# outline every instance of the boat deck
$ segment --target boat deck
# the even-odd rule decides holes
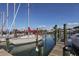
[[[16,38],[9,39],[10,43],[14,44],[15,45],[23,44],[28,43],[36,42],[36,36],[34,35],[29,35],[29,38],[28,35],[27,35],[25,36],[24,36]],[[42,36],[38,36],[38,40],[39,42],[42,38]],[[0,41],[6,41],[6,39],[4,38],[0,38]]]
[[[24,37],[17,38],[12,40],[12,39],[9,41],[15,45],[28,43],[36,42],[36,37],[32,36],[28,37],[26,36],[22,36]],[[43,38],[41,36],[38,36],[38,41],[39,41]]]

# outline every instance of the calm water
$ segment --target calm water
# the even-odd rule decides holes
[[[51,48],[52,50],[55,44],[55,42],[53,38],[53,35],[46,35],[46,39],[44,35],[43,37],[43,41],[42,39],[43,43],[42,42],[43,46],[43,55],[46,56],[48,55],[51,50]],[[19,53],[14,54],[12,55],[19,56],[36,56],[37,54],[35,48],[31,48],[31,49],[19,52]]]

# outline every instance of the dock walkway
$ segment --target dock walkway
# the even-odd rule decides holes
[[[8,52],[3,49],[0,49],[0,56],[12,56],[12,55],[8,53]]]
[[[63,55],[63,51],[64,43],[62,42],[57,42],[56,46],[54,48],[49,54],[49,56],[62,56]]]

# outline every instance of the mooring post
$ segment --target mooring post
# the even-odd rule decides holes
[[[59,30],[58,28],[58,42],[60,38]]]
[[[67,39],[67,33],[66,24],[64,24],[64,42],[63,53],[64,57],[66,53],[66,49]]]
[[[46,50],[46,41],[47,31],[45,29],[44,34],[44,38],[42,39],[44,39],[43,43],[44,41],[43,46],[44,44],[43,49],[43,56],[45,54]]]
[[[61,32],[59,27],[58,32],[58,41],[60,41],[61,37]]]
[[[38,29],[37,27],[36,39],[36,50],[38,56],[39,54],[39,49],[38,38]]]
[[[9,53],[9,37],[7,37],[6,40],[6,48]]]
[[[55,25],[54,29],[55,29],[54,33],[55,39],[55,43],[56,45],[57,37],[57,25]]]
[[[66,45],[67,39],[67,33],[66,24],[64,24],[64,45]]]
[[[17,31],[18,30],[14,29],[14,37],[17,37]]]

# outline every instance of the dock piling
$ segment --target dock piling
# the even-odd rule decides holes
[[[66,54],[66,50],[65,47],[66,49],[67,39],[67,35],[66,24],[64,24],[64,43],[63,52],[63,56],[67,55]]]
[[[57,37],[57,25],[55,25],[54,29],[55,29],[54,33],[55,39],[55,43],[56,45]]]
[[[61,41],[61,32],[59,27],[58,32],[58,41]]]
[[[6,38],[6,48],[9,53],[9,38]]]
[[[14,29],[14,37],[17,37],[17,29]]]
[[[39,49],[38,38],[38,29],[37,27],[36,39],[36,50],[38,56],[39,54]]]
[[[45,30],[44,32],[44,36],[43,40],[44,38],[43,49],[43,56],[45,54],[46,50],[46,41],[47,31]]]
[[[66,24],[64,24],[64,45],[66,45],[67,39],[67,33]]]

